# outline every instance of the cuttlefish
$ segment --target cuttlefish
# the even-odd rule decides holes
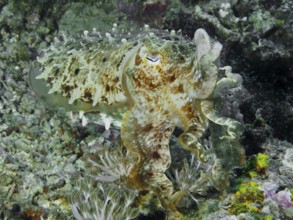
[[[219,79],[219,69],[217,65],[222,47],[220,43],[211,39],[204,29],[196,29],[193,40],[171,31],[153,31],[147,26],[139,32],[131,33],[119,31],[115,25],[111,33],[102,34],[96,31],[90,32],[86,31],[78,39],[60,35],[48,49],[43,50],[37,60],[40,65],[39,74],[32,74],[31,80],[32,86],[37,93],[42,90],[42,98],[46,101],[60,99],[67,108],[75,110],[94,111],[105,114],[121,123],[121,138],[123,144],[128,151],[137,155],[127,178],[127,184],[140,191],[149,191],[155,194],[164,208],[169,211],[171,218],[180,219],[181,214],[177,211],[176,206],[183,193],[175,192],[172,182],[164,174],[172,162],[169,148],[169,140],[175,128],[181,128],[184,132],[177,138],[183,148],[197,154],[198,160],[205,161],[207,156],[200,140],[211,122],[221,126],[224,130],[222,139],[233,140],[240,136],[241,124],[236,120],[220,116],[214,105],[214,101],[219,93],[229,86],[243,83],[241,77],[237,74],[232,73],[230,67],[224,67],[225,76]],[[47,89],[41,88],[45,85]]]

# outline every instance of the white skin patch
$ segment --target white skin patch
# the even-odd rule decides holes
[[[156,65],[154,66],[161,64],[162,56],[159,54],[153,54],[149,53],[148,49],[144,46],[140,49],[139,54],[139,55],[144,62],[145,63],[149,65]]]
[[[159,65],[161,62],[162,57],[160,56],[162,55],[158,54],[153,55],[147,54],[146,56],[146,60],[147,64],[152,65]]]

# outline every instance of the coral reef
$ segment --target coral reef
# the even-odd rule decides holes
[[[245,87],[249,88],[249,92],[254,98],[254,100],[247,100],[250,104],[245,105],[248,107],[243,113],[252,126],[256,117],[255,113],[258,112],[266,122],[266,127],[256,124],[247,130],[249,137],[248,142],[257,135],[255,139],[256,145],[261,145],[264,135],[266,138],[269,133],[273,132],[275,137],[285,140],[293,141],[289,136],[292,129],[292,110],[289,110],[292,105],[292,98],[288,94],[292,94],[292,43],[291,39],[293,38],[292,25],[293,20],[290,12],[293,7],[292,2],[287,0],[267,2],[263,1],[233,1],[221,2],[212,0],[207,2],[201,2],[196,5],[194,13],[197,22],[205,26],[212,32],[216,32],[220,39],[225,40],[227,48],[229,48],[224,56],[237,72],[243,73],[251,80],[246,80]],[[277,107],[271,106],[272,100],[279,103]],[[281,122],[280,118],[288,118],[287,122]],[[263,84],[262,90],[257,86],[253,86],[257,84]],[[270,130],[269,126],[272,128],[280,128]],[[262,100],[270,100],[266,102]]]
[[[273,1],[223,1],[159,0],[152,1],[144,0],[101,1],[11,0],[0,2],[0,211],[0,219],[59,219],[92,218],[96,213],[96,218],[117,218],[120,212],[121,218],[162,220],[177,214],[188,219],[288,219],[293,218],[292,195],[293,184],[292,157],[292,67],[293,7],[291,0]],[[193,100],[203,101],[201,106],[194,104],[203,121],[203,134],[176,125],[169,137],[164,137],[169,149],[170,165],[160,170],[162,178],[172,183],[173,193],[170,199],[161,198],[156,189],[151,186],[149,177],[134,183],[127,178],[142,156],[131,151],[121,140],[121,123],[126,112],[132,111],[131,106],[139,101],[135,93],[146,94],[137,85],[143,81],[130,71],[123,79],[122,90],[128,88],[127,96],[132,98],[118,109],[101,108],[100,103],[108,101],[102,97],[94,111],[89,97],[80,97],[69,105],[69,94],[47,93],[51,88],[46,81],[34,78],[41,73],[40,66],[34,62],[37,56],[42,57],[42,52],[55,45],[57,50],[64,46],[65,35],[69,45],[76,39],[74,47],[87,52],[86,45],[78,45],[78,41],[87,43],[84,33],[99,44],[113,38],[112,45],[105,44],[105,51],[118,51],[121,45],[120,39],[124,38],[130,43],[146,43],[149,38],[152,54],[140,53],[143,58],[136,63],[147,66],[152,62],[163,63],[161,57],[167,57],[176,62],[193,57],[192,63],[197,62],[196,70],[201,69],[209,62],[218,69],[216,84],[207,98]],[[212,38],[211,45],[223,44],[220,60],[207,58],[217,50],[210,50],[198,60],[197,46],[194,41],[194,32],[202,27]],[[155,48],[163,45],[162,40],[168,41],[175,45],[158,56]],[[167,105],[155,114],[148,114],[146,119],[152,122],[156,117],[161,116]],[[181,87],[190,94],[196,94],[190,88],[193,78]],[[104,70],[108,71],[119,62],[107,60]],[[217,68],[228,64],[243,77],[243,81],[228,68]],[[131,113],[126,113],[132,121],[133,115],[150,109],[139,108]],[[140,132],[138,123],[132,128],[129,123],[126,127],[128,131]],[[146,23],[157,30],[139,30]],[[165,54],[178,54],[177,51],[186,55],[171,58]],[[243,145],[245,149],[247,162],[241,169],[244,162]],[[119,91],[111,79],[110,88]],[[173,116],[178,116],[176,108],[172,104]],[[248,206],[236,206],[239,199]],[[98,46],[93,43],[87,44],[95,50]],[[149,171],[152,168],[141,167],[140,171]],[[154,158],[148,158],[141,164],[151,162]],[[142,189],[136,189],[137,183],[141,183]],[[136,149],[143,149],[141,141]],[[140,68],[141,77],[146,70]],[[234,123],[229,124],[229,118],[233,118]],[[96,114],[97,109],[105,114]],[[131,62],[123,66],[132,67]],[[165,91],[168,96],[175,93]],[[256,211],[248,213],[250,207]],[[91,33],[94,27],[98,33]],[[181,43],[191,48],[181,47]],[[171,33],[165,29],[177,31]],[[85,102],[79,99],[89,98]],[[116,22],[118,27],[111,27]],[[153,39],[149,33],[154,33]]]

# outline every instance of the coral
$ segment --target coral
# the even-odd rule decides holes
[[[57,94],[64,97],[73,108],[85,111],[96,111],[103,114],[103,120],[109,130],[109,121],[121,121],[121,134],[122,142],[128,153],[116,152],[111,156],[107,150],[103,152],[97,152],[97,158],[93,159],[89,154],[85,159],[90,169],[95,170],[92,174],[85,174],[97,183],[112,182],[121,186],[138,190],[137,201],[145,201],[145,195],[154,195],[171,218],[182,219],[183,215],[178,211],[177,206],[183,196],[206,191],[206,181],[220,191],[225,191],[229,185],[228,175],[232,168],[241,166],[245,161],[243,148],[237,140],[242,133],[241,123],[233,118],[233,114],[224,116],[220,113],[225,104],[220,96],[233,89],[242,90],[242,77],[238,74],[232,73],[231,67],[227,66],[219,69],[216,64],[219,58],[222,47],[220,43],[211,39],[204,29],[198,29],[194,34],[194,39],[191,41],[172,31],[151,30],[147,25],[136,33],[121,29],[115,23],[111,32],[101,33],[95,29],[91,32],[85,30],[82,36],[75,38],[62,33],[57,37],[49,48],[43,50],[38,58],[38,62],[31,72],[31,84],[37,94],[42,89],[37,82],[44,82],[49,86],[47,97]],[[169,140],[176,126],[184,131],[179,137],[179,142],[182,147],[196,155],[198,162],[206,173],[189,178],[190,169],[185,162],[186,171],[175,172],[175,181],[178,185],[178,190],[174,188],[173,184],[165,174],[171,163]],[[202,143],[201,138],[211,123],[212,143],[215,153]],[[224,70],[224,76],[220,78],[217,73]],[[81,116],[85,126],[86,122],[82,112]],[[83,215],[83,209],[79,209],[78,214]],[[231,150],[229,159],[225,154]],[[37,71],[41,73],[34,78]],[[192,160],[190,166],[194,166]]]
[[[279,205],[285,209],[286,209],[293,206],[293,203],[291,198],[292,196],[291,192],[287,189],[280,191],[276,194],[275,199]]]
[[[288,167],[291,171],[292,174],[293,172],[293,150],[292,148],[288,148],[286,151],[286,152],[284,156],[284,158],[282,162],[284,166]]]
[[[132,207],[136,194],[134,191],[120,191],[122,189],[112,184],[107,184],[103,185],[98,183],[93,179],[86,178],[84,179],[79,179],[75,185],[76,187],[75,192],[73,196],[71,196],[72,204],[71,206],[74,217],[78,220],[98,220],[102,219],[109,220],[127,220],[132,219],[138,215],[138,208]]]
[[[269,163],[269,156],[265,154],[259,153],[258,155],[257,153],[256,160],[256,171],[259,173],[264,173],[264,170],[268,167]]]
[[[268,154],[258,153],[257,155],[253,155],[247,162],[245,165],[245,170],[244,168],[245,174],[246,174],[251,178],[263,177],[267,174],[267,170],[269,166],[270,159]]]
[[[105,147],[97,150],[96,151],[84,156],[83,159],[86,165],[85,166],[91,171],[92,175],[87,172],[85,175],[99,182],[124,182],[129,174],[131,169],[133,165],[133,161],[137,158],[130,152],[126,152],[124,148],[120,145],[119,147],[117,146],[113,149],[109,147]]]
[[[265,182],[259,189],[263,191],[265,194],[265,198],[274,200],[280,206],[285,209],[293,206],[292,199],[292,194],[290,190],[286,189],[282,190],[277,192],[277,185],[269,182]]]
[[[265,199],[263,204],[262,213],[265,213],[273,215],[275,217],[280,217],[282,216],[291,217],[292,214],[290,213],[292,209],[293,205],[292,200],[292,193],[287,188],[283,190],[279,191],[278,192],[278,187],[276,184],[269,182],[265,182],[258,188],[265,193]]]
[[[291,90],[292,78],[291,72],[292,66],[292,43],[293,32],[290,24],[292,24],[292,1],[288,0],[276,1],[263,1],[259,0],[253,1],[248,0],[238,1],[228,1],[222,2],[214,0],[197,2],[194,12],[195,20],[188,21],[188,25],[197,24],[205,26],[208,31],[214,31],[219,38],[226,42],[226,48],[230,48],[226,54],[227,62],[234,61],[232,68],[242,70],[246,73],[248,93],[254,97],[246,105],[246,111],[241,111],[244,113],[246,120],[253,124],[254,118],[254,112],[262,111],[262,118],[267,122],[265,126],[254,124],[249,132],[246,142],[251,143],[254,138],[255,145],[259,146],[266,141],[266,137],[273,134],[278,139],[293,142],[292,136],[290,132],[292,129],[292,105]],[[266,85],[261,88],[254,86],[260,82]],[[243,66],[248,64],[251,66],[244,70]],[[289,119],[282,122],[282,118]]]
[[[228,210],[232,214],[237,214],[249,212],[250,213],[256,213],[260,212],[260,207],[264,200],[264,193],[259,189],[260,185],[259,183],[255,182],[245,182],[241,184],[240,184],[238,188],[236,193],[234,194],[233,201]]]
[[[293,170],[291,164],[292,154],[291,154],[293,146],[290,142],[285,141],[281,141],[277,139],[267,141],[264,145],[264,148],[266,148],[268,153],[273,160],[270,160],[269,166],[267,169],[267,174],[270,178],[270,182],[271,182],[275,183],[284,188],[288,188],[289,189],[293,187]]]
[[[266,199],[267,198],[271,198],[275,196],[276,195],[277,187],[278,189],[277,185],[269,182],[265,182],[259,189],[263,191],[265,194],[264,193]]]
[[[189,0],[147,1],[142,0],[102,1],[89,0],[85,1],[55,0],[13,0],[0,2],[0,23],[1,27],[0,58],[0,211],[1,219],[20,219],[33,217],[40,210],[44,210],[43,219],[73,219],[70,208],[64,199],[64,192],[72,192],[72,183],[68,177],[78,169],[85,171],[78,177],[84,180],[85,173],[90,174],[91,169],[79,158],[86,153],[85,159],[109,168],[106,173],[93,166],[94,176],[99,177],[94,186],[101,184],[106,193],[110,189],[105,185],[114,183],[98,181],[104,178],[113,178],[115,183],[125,178],[116,173],[121,170],[116,159],[111,157],[113,153],[108,147],[116,148],[117,139],[112,137],[113,131],[119,134],[124,113],[116,115],[105,114],[99,118],[99,113],[64,114],[58,106],[65,105],[66,110],[80,111],[86,104],[76,99],[73,104],[68,104],[68,98],[56,93],[48,95],[50,88],[45,80],[35,79],[34,84],[39,97],[48,103],[46,110],[33,96],[28,84],[28,75],[30,67],[30,60],[34,60],[42,48],[47,48],[52,43],[56,33],[65,30],[70,34],[77,33],[73,38],[78,42],[81,37],[78,31],[95,29],[103,36],[95,44],[107,42],[104,31],[108,31],[114,39],[124,38],[132,42],[134,38],[143,43],[144,35],[139,28],[146,19],[152,25],[162,29],[153,31],[160,39],[193,42],[188,37],[168,34],[162,28],[182,29],[182,33],[192,38],[195,30],[203,27],[220,42],[225,42],[224,48],[221,52],[221,59],[213,62],[216,66],[228,63],[244,76],[244,82],[251,96],[239,86],[223,89],[219,95],[210,97],[217,117],[232,118],[240,122],[249,123],[244,125],[244,145],[249,156],[261,152],[270,156],[269,167],[265,168],[265,176],[253,170],[255,176],[249,181],[257,181],[263,186],[266,181],[277,185],[267,189],[267,198],[261,212],[273,215],[275,219],[292,219],[292,206],[284,210],[269,194],[276,194],[292,187],[292,145],[286,141],[292,142],[292,97],[285,92],[291,92],[292,48],[292,0],[252,1],[248,0],[223,2],[215,1],[193,1]],[[253,219],[253,215],[247,213],[239,216],[230,216],[221,206],[217,206],[221,197],[228,197],[227,193],[220,197],[220,192],[226,191],[229,184],[228,177],[233,180],[240,170],[231,175],[231,169],[241,166],[243,159],[243,150],[237,139],[229,140],[230,134],[238,136],[241,130],[234,132],[225,125],[216,124],[204,116],[208,124],[203,135],[195,138],[201,145],[198,150],[187,144],[184,148],[192,150],[192,158],[176,141],[184,129],[176,128],[172,135],[170,145],[172,160],[169,178],[173,185],[175,193],[182,188],[188,192],[178,204],[178,210],[184,214],[192,212],[195,219],[201,219],[197,214],[203,203],[211,198],[215,200],[215,205],[203,211],[202,219],[230,219],[242,218]],[[145,218],[154,219],[163,209],[157,197],[152,190],[143,190],[138,193],[136,204],[140,201],[144,205],[138,211],[146,214],[152,206],[151,214]],[[135,29],[129,35],[127,30],[123,36],[115,35],[111,30],[113,21],[119,23],[119,27]],[[93,156],[90,147],[98,143],[103,145],[116,166],[107,161],[103,149]],[[208,176],[205,187],[193,187],[202,176]],[[138,158],[124,154],[122,155],[133,159],[132,163],[127,163],[126,175]],[[244,115],[243,122],[239,109],[239,104],[248,97],[254,98],[240,107]],[[212,153],[206,146],[204,140],[208,136],[213,144]],[[204,16],[194,16],[193,10],[196,4]],[[226,76],[223,70],[219,70],[217,81]],[[34,69],[36,73],[30,75],[31,79],[43,71]],[[92,103],[88,103],[86,111],[93,110]],[[108,131],[95,123],[104,123]],[[215,160],[207,160],[211,154],[216,156]],[[178,182],[175,178],[174,166],[178,176]],[[217,19],[219,26],[211,24]],[[244,98],[237,96],[244,92]],[[150,13],[155,10],[163,13]],[[195,136],[189,135],[191,141]],[[113,168],[115,173],[108,172]],[[205,216],[211,212],[210,218]],[[103,163],[100,156],[107,162]],[[70,49],[70,43],[65,51]],[[103,204],[103,200],[96,200]],[[27,216],[22,215],[27,211]],[[225,136],[229,138],[219,139]],[[44,92],[40,93],[42,87]]]
[[[266,153],[259,153],[251,157],[247,162],[243,171],[243,176],[237,179],[232,183],[236,186],[235,193],[229,203],[230,205],[228,209],[230,213],[237,214],[239,218],[241,212],[247,215],[249,211],[251,216],[256,219],[272,218],[275,219],[287,219],[290,215],[290,209],[292,206],[292,195],[289,189],[291,185],[290,178],[285,178],[279,174],[279,170],[287,170],[288,167],[283,163],[287,150],[290,149],[291,143],[274,140],[273,141],[269,141],[263,145],[261,149],[265,149]],[[278,146],[278,149],[272,148],[272,146]],[[254,209],[250,210],[251,205]],[[274,158],[274,160],[270,160],[270,158]],[[240,184],[236,182],[240,180]],[[243,200],[243,204],[239,202]],[[248,175],[250,179],[247,178]]]
[[[199,163],[196,159],[196,155],[194,153],[191,158],[189,162],[185,159],[182,166],[180,170],[176,169],[169,173],[168,172],[168,176],[174,184],[175,189],[179,189],[176,193],[177,195],[173,198],[179,200],[188,195],[194,202],[198,203],[198,198],[197,200],[196,195],[205,195],[208,189],[210,188],[209,183],[209,174],[211,169],[215,162],[211,159],[209,163],[203,164]],[[213,155],[208,155],[211,156]]]
[[[68,32],[74,32],[79,33],[84,30],[90,30],[95,27],[105,31],[110,28],[113,23],[117,21],[117,15],[107,13],[107,7],[113,7],[112,1],[108,1],[108,4],[85,4],[81,2],[75,2],[71,3],[69,8],[66,11],[61,18],[59,22],[60,30]]]
[[[74,193],[68,197],[70,201],[73,213],[76,219],[84,220],[87,219],[107,219],[112,220],[132,219],[137,216],[139,210],[136,204],[134,204],[138,195],[138,191],[127,188],[127,176],[129,175],[134,159],[130,154],[130,152],[126,152],[124,147],[122,145],[115,147],[101,147],[97,146],[93,146],[89,154],[85,155],[83,158],[86,170],[82,172],[82,177],[75,175],[79,178],[75,178],[75,186]]]

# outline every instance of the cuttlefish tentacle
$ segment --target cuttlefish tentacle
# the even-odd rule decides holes
[[[205,100],[201,101],[201,109],[205,116],[207,118],[211,121],[219,125],[226,126],[227,126],[227,131],[228,135],[225,135],[219,138],[223,139],[234,140],[239,137],[242,133],[242,124],[236,120],[226,117],[221,116],[214,107],[215,105],[214,101],[208,100]],[[232,73],[230,65],[225,67],[219,69],[225,70],[225,75],[227,76],[218,81],[214,90],[211,96],[214,100],[216,100],[220,98],[220,93],[230,88],[242,86],[242,77],[238,74]]]

